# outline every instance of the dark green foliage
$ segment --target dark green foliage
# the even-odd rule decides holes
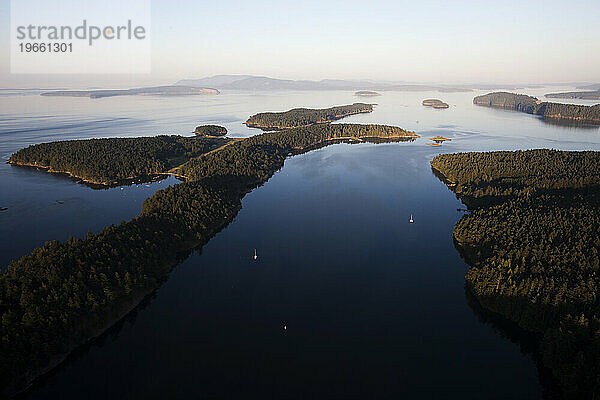
[[[579,189],[600,184],[600,160],[597,152],[568,152],[545,149],[540,150],[458,153],[435,157],[431,163],[434,168],[442,173],[446,179],[452,183],[456,183],[455,191],[462,197],[463,201],[472,202],[486,197],[501,196],[531,195],[537,192],[553,189]]]
[[[306,126],[331,122],[353,114],[372,112],[373,108],[372,104],[357,103],[323,109],[314,109],[298,108],[283,112],[271,112],[255,114],[246,121],[246,126],[261,128],[267,130],[274,130],[283,129]]]
[[[305,151],[315,146],[330,143],[343,137],[378,138],[384,142],[415,136],[410,132],[390,126],[341,124],[308,127],[264,134],[233,142],[216,151],[205,154],[191,160],[183,166],[187,181],[157,192],[144,202],[141,214],[130,221],[106,228],[98,234],[90,234],[84,239],[71,239],[64,243],[50,242],[9,265],[5,273],[0,274],[0,394],[14,392],[21,389],[54,359],[65,354],[94,334],[110,325],[112,321],[156,287],[183,253],[205,242],[232,220],[241,207],[241,199],[247,191],[264,183],[283,163],[287,153]],[[55,148],[72,149],[75,155],[90,143],[70,142],[69,147],[60,144]],[[36,159],[53,159],[40,150],[47,149],[53,154],[55,147],[50,144],[37,147]],[[68,159],[70,154],[58,152]],[[132,139],[147,142],[146,138]]]
[[[199,136],[211,136],[216,137],[225,136],[227,133],[227,129],[221,126],[215,125],[204,125],[200,126],[196,126],[194,133]]]
[[[189,180],[197,180],[216,175],[245,176],[255,179],[262,179],[272,171],[278,169],[286,154],[290,152],[300,152],[328,142],[345,138],[380,138],[387,141],[397,139],[419,137],[413,132],[404,130],[398,127],[379,125],[340,124],[323,124],[306,127],[289,129],[283,132],[267,133],[254,136],[232,144],[215,153],[210,153],[191,160],[178,170]]]
[[[510,109],[524,112],[532,114],[540,102],[537,98],[531,96],[506,92],[496,92],[474,97],[473,104]]]
[[[154,137],[97,139],[62,141],[33,145],[18,151],[10,157],[9,162],[16,164],[30,165],[48,168],[53,171],[68,172],[77,177],[99,184],[112,184],[135,178],[164,172],[190,158],[205,153],[227,142],[223,139],[186,137],[176,136],[157,136]]]
[[[543,102],[534,97],[525,95],[505,92],[496,92],[475,97],[473,103],[478,105],[503,108],[514,110],[549,118],[565,119],[595,124],[600,124],[600,104],[592,106]]]
[[[543,360],[561,383],[566,395],[574,398],[587,397],[600,389],[600,238],[600,152],[571,152],[548,150],[452,154],[436,156],[431,165],[448,180],[456,183],[457,195],[474,210],[455,225],[454,234],[457,246],[471,266],[466,275],[467,286],[483,307],[509,318],[523,328],[543,335],[540,348]]]
[[[88,234],[85,240],[71,239],[64,243],[50,242],[32,253],[9,265],[7,271],[0,276],[1,343],[0,386],[9,385],[16,388],[27,383],[22,374],[26,372],[33,374],[56,356],[67,352],[108,324],[157,286],[158,282],[170,269],[178,254],[190,247],[189,243],[196,243],[207,240],[226,221],[231,220],[240,206],[238,198],[233,198],[226,190],[199,184],[182,184],[159,193],[154,200],[144,204],[144,211],[140,216],[117,226],[106,227],[100,234]],[[185,189],[185,197],[176,196],[179,192]],[[176,197],[169,197],[172,192]]]
[[[568,119],[596,124],[600,124],[600,104],[592,106],[569,104],[565,104],[545,102],[536,114],[551,118]]]

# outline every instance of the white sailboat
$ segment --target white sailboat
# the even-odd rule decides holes
[[[256,248],[254,254],[253,259],[256,260],[257,260],[258,256],[257,257],[257,252]]]
[[[412,213],[410,217],[409,223],[413,223],[414,222]]]

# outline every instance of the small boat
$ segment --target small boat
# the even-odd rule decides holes
[[[409,223],[413,223],[414,222],[412,213],[409,220]]]
[[[257,252],[256,248],[254,254],[253,259],[256,260],[257,260],[258,256],[257,257]]]

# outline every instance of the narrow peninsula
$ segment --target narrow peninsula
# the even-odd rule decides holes
[[[319,124],[326,124],[343,118],[352,115],[363,113],[369,113],[373,111],[373,104],[355,103],[354,104],[339,106],[323,109],[316,109],[298,108],[283,112],[269,112],[252,115],[244,124],[249,127],[258,128],[267,131],[272,131],[300,127],[304,127]]]
[[[600,104],[591,106],[545,102],[531,96],[506,92],[495,92],[484,95],[475,97],[473,103],[477,105],[498,108],[508,109],[553,119],[575,121],[591,124],[600,124]]]
[[[195,157],[220,147],[227,143],[230,139],[205,137],[158,136],[154,137],[114,138],[61,141],[33,145],[18,151],[11,156],[8,161],[11,165],[39,168],[49,172],[67,174],[90,185],[113,186],[125,184],[140,180],[149,181],[159,175],[169,174],[169,170]]]
[[[166,188],[144,201],[141,213],[130,221],[104,228],[101,232],[80,239],[72,238],[64,242],[52,241],[9,265],[6,271],[0,274],[0,395],[9,395],[24,390],[37,377],[60,363],[74,349],[105,330],[126,314],[148,294],[157,288],[181,257],[204,243],[231,222],[241,208],[241,199],[251,190],[263,184],[282,166],[287,156],[342,141],[362,141],[385,142],[414,140],[419,135],[398,127],[381,125],[335,124],[320,124],[253,136],[245,139],[233,140],[218,148],[192,157],[178,168],[186,181]],[[48,163],[56,153],[66,161],[97,148],[93,144],[111,142],[72,141],[35,146],[27,158],[31,163]],[[85,173],[115,181],[121,176],[119,164],[105,172],[101,162],[92,162]],[[88,153],[88,160],[101,159],[106,155],[102,149],[100,153]],[[119,158],[125,167],[129,165],[127,160]],[[144,143],[148,138],[133,139]]]

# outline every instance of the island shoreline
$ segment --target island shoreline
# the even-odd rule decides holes
[[[148,175],[142,175],[134,177],[111,182],[110,183],[94,181],[89,179],[84,178],[69,171],[54,170],[49,166],[30,163],[23,163],[15,161],[7,161],[6,163],[16,167],[39,170],[48,173],[58,175],[62,175],[67,177],[78,183],[84,184],[89,187],[101,189],[106,189],[137,184],[142,184],[160,181],[161,180],[166,179],[165,175],[169,176],[173,176],[181,180],[185,180],[184,176],[169,172],[155,172]]]
[[[200,188],[204,188],[226,207],[221,215],[211,215],[200,223],[176,231],[181,232],[181,242],[172,246],[162,263],[148,268],[155,268],[152,275],[155,279],[135,287],[136,294],[121,297],[113,306],[109,303],[98,313],[96,322],[73,319],[83,326],[90,325],[91,334],[87,335],[83,331],[81,340],[75,334],[64,342],[68,351],[53,355],[49,354],[47,361],[33,358],[31,362],[32,368],[11,376],[2,393],[11,396],[24,391],[34,385],[37,378],[48,373],[63,363],[73,351],[88,343],[105,332],[125,317],[141,303],[145,297],[161,286],[164,281],[181,260],[182,255],[206,243],[231,223],[242,208],[241,202],[245,195],[265,184],[284,163],[286,156],[307,152],[316,148],[346,141],[357,143],[369,141],[391,142],[413,140],[419,136],[413,132],[390,126],[346,124],[348,125],[331,125],[331,129],[319,127],[307,128],[308,132],[288,130],[290,139],[283,138],[288,133],[258,135],[247,139],[233,141],[190,160],[202,163],[202,158],[206,156],[214,157],[215,152],[227,148],[236,143],[243,148],[251,148],[258,145],[271,152],[269,164],[263,172],[259,169],[257,174],[241,177],[230,172],[221,177],[217,171],[210,172],[208,176],[199,178],[194,172],[194,165],[190,166],[192,183],[173,185],[156,193],[145,201],[140,214],[124,224],[134,226],[172,224],[168,218],[168,211],[150,200],[162,197],[170,199],[170,193],[179,193],[200,183]],[[308,143],[304,146],[291,146],[294,138],[307,133],[311,135],[302,139]],[[330,137],[311,143],[310,139],[318,139],[322,135]],[[341,134],[356,132],[358,134],[335,137],[335,134]],[[67,248],[71,245],[66,242],[56,243],[60,246]],[[179,225],[164,225],[168,231]],[[211,180],[214,173],[218,179],[215,183]],[[44,169],[37,165],[31,165],[37,169]],[[84,244],[87,240],[75,239]],[[25,255],[22,259],[26,258],[31,259],[31,255]],[[101,234],[94,234],[92,240]],[[13,271],[19,270],[15,264]],[[78,328],[72,331],[78,333]],[[251,142],[244,143],[251,138]],[[186,214],[180,214],[185,218]]]

